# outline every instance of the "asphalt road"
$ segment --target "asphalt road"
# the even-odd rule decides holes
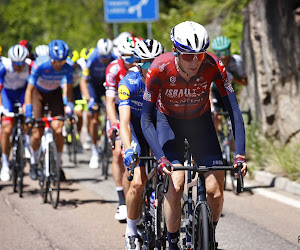
[[[12,192],[11,182],[4,183],[0,181],[0,249],[124,249],[124,237],[126,224],[119,223],[113,218],[117,207],[117,196],[111,174],[107,180],[103,180],[100,169],[89,169],[88,165],[90,154],[89,150],[79,155],[79,164],[75,166],[69,162],[65,153],[63,157],[63,166],[68,181],[62,184],[60,204],[57,209],[53,209],[50,204],[44,204],[39,194],[39,187],[37,181],[33,181],[26,175],[24,180],[25,186],[23,198],[19,198],[17,194]],[[264,187],[252,181],[247,181],[245,192],[237,197],[230,191],[225,191],[225,197],[223,214],[219,222],[216,236],[220,249],[247,249],[251,250],[258,249],[300,249],[300,197],[268,187]],[[28,174],[28,166],[24,171]]]

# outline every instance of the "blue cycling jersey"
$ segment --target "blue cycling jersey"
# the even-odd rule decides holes
[[[141,113],[143,101],[143,96],[145,89],[145,85],[142,80],[141,77],[140,72],[131,72],[127,75],[120,81],[118,89],[119,99],[119,106],[128,105],[131,107],[131,113],[136,117],[141,117]]]
[[[105,70],[109,63],[108,64],[104,64],[101,62],[101,58],[99,54],[97,49],[94,49],[93,53],[90,55],[86,62],[86,69],[83,71],[82,76],[82,77],[86,79],[90,82],[97,82],[103,84],[103,83],[105,80]],[[110,61],[114,60],[114,58],[112,56]]]
[[[51,64],[49,56],[41,56],[36,59],[31,70],[31,73],[28,79],[28,83],[34,86],[42,92],[48,93],[53,91],[60,87],[60,85],[67,83],[68,84],[72,84],[73,80],[73,62],[71,59],[67,58],[66,62],[59,71],[55,71]]]

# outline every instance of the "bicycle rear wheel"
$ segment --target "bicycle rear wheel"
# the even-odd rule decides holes
[[[155,210],[155,224],[154,226],[156,227],[155,234],[155,244],[157,249],[167,249],[167,229],[164,214],[164,197],[162,193],[159,195],[162,197],[158,197],[158,202],[157,206]],[[161,190],[162,192],[162,187],[164,186],[161,186]]]
[[[47,201],[48,189],[47,180],[45,174],[45,152],[43,152],[42,151],[41,156],[39,163],[38,170],[37,169],[39,183],[40,189],[40,193],[44,203],[48,202]]]
[[[51,203],[53,208],[57,208],[58,202],[59,204],[60,183],[60,168],[58,164],[57,151],[56,146],[54,142],[49,143],[49,174],[48,181],[49,185],[48,187],[50,198]]]
[[[201,203],[199,207],[198,208],[197,217],[198,215],[197,221],[198,223],[196,229],[197,227],[197,234],[196,249],[207,250],[213,250],[215,249],[213,232],[214,234],[213,226],[212,222],[209,217],[208,207],[205,203]]]

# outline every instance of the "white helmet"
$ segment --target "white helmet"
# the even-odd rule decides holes
[[[8,54],[9,58],[14,62],[23,62],[27,57],[29,53],[29,52],[27,48],[22,46],[18,44],[13,46],[9,49]]]
[[[152,39],[144,39],[146,40],[139,41],[136,45],[134,51],[134,56],[136,60],[141,60],[154,59],[163,53],[164,53],[164,48],[161,44],[161,43],[156,40]]]
[[[135,37],[128,37],[127,39],[120,42],[118,46],[118,49],[121,55],[133,55],[135,46],[139,39]]]
[[[112,51],[113,45],[112,41],[109,39],[102,39],[104,38],[100,39],[97,43],[97,48],[98,52],[101,56],[105,56],[110,55]]]
[[[177,49],[182,52],[191,53],[197,53],[205,51],[208,48],[209,44],[209,38],[206,29],[201,25],[192,21],[186,21],[181,23],[180,23],[172,28],[170,36],[170,38],[172,42]]]
[[[44,56],[49,55],[49,49],[48,45],[38,45],[35,49],[35,53],[37,57],[40,56]]]

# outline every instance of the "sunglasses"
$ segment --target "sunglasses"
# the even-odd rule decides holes
[[[22,66],[26,63],[24,61],[22,62],[13,62],[12,61],[13,65],[18,66]]]
[[[152,62],[153,61],[148,61],[150,62],[138,63],[136,64],[141,67],[143,69],[148,70]]]
[[[190,62],[194,60],[195,59],[199,60],[197,61],[202,61],[205,57],[206,52],[205,54],[205,52],[197,53],[185,53],[178,51],[177,51],[181,56],[183,60]]]
[[[111,57],[110,53],[109,55],[101,55],[100,57],[103,59],[107,59],[111,58]]]
[[[64,65],[66,62],[66,60],[61,61],[57,61],[53,59],[51,59],[51,63],[58,66],[59,65]]]
[[[131,64],[134,62],[134,57],[132,56],[121,56],[121,57],[126,63]]]
[[[226,50],[215,51],[215,53],[217,57],[228,56],[230,55],[230,50],[228,49],[224,49]]]

